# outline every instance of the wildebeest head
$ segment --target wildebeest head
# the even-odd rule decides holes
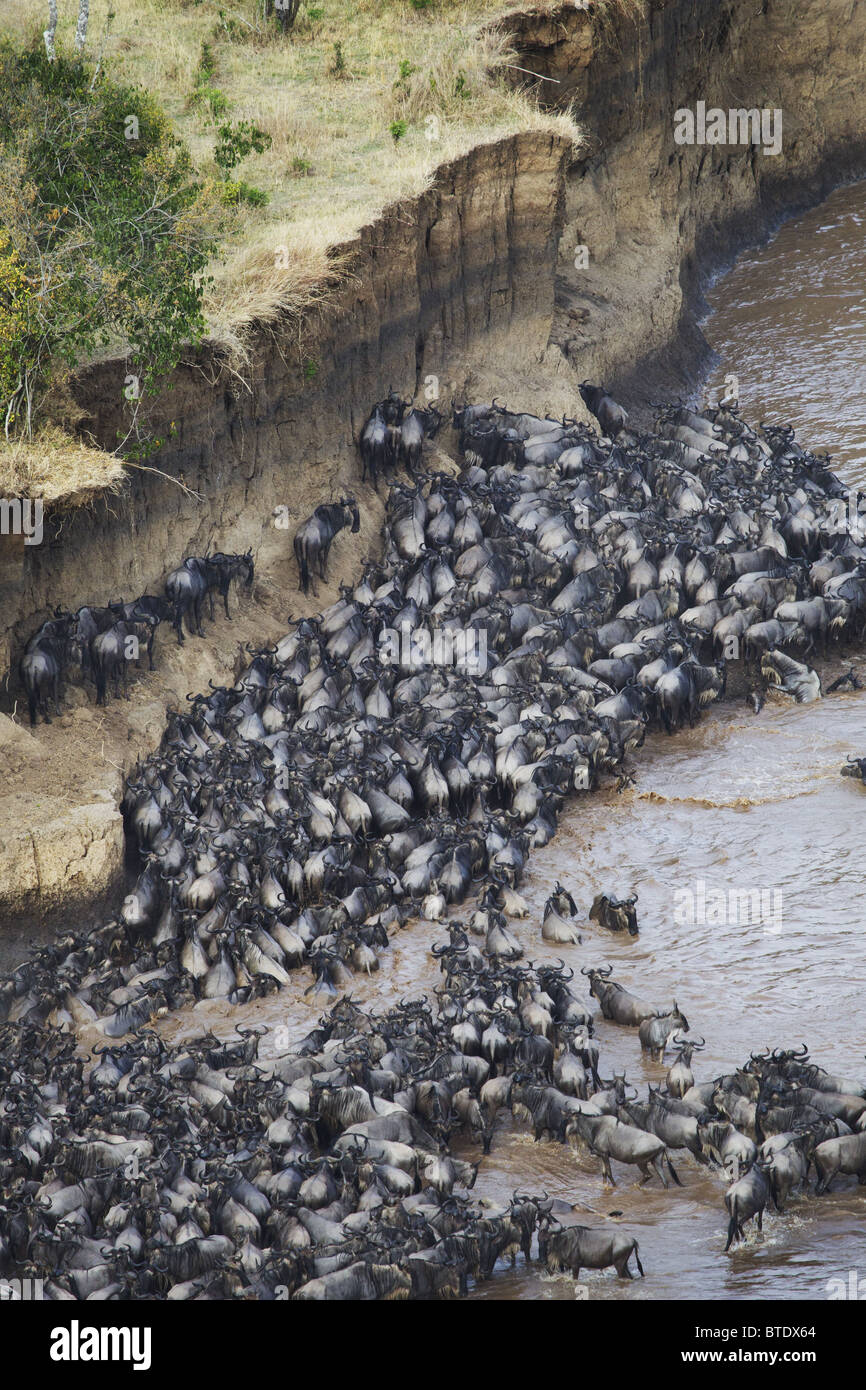
[[[360,517],[358,504],[353,496],[341,498],[341,504],[351,515],[352,520],[351,525],[351,533],[354,534],[358,532],[360,528]]]

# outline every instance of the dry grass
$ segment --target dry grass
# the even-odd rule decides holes
[[[543,127],[577,141],[579,133],[571,119],[542,114],[531,97],[506,83],[502,68],[512,57],[491,22],[508,8],[498,0],[433,0],[430,8],[418,11],[406,0],[314,0],[300,12],[293,35],[265,28],[258,0],[91,0],[89,52],[94,55],[102,45],[107,14],[113,14],[104,54],[114,76],[150,89],[163,104],[202,171],[212,173],[216,130],[205,103],[191,99],[199,78],[203,43],[209,46],[217,67],[211,82],[231,103],[223,120],[253,120],[273,138],[270,149],[247,159],[235,174],[269,194],[266,208],[243,207],[232,214],[205,303],[210,331],[242,368],[252,326],[320,300],[341,270],[328,255],[328,247],[348,240],[387,205],[427,187],[437,165],[478,145],[525,129]],[[46,0],[18,0],[13,13],[4,15],[3,27],[23,35],[42,32]],[[72,0],[60,0],[59,39],[70,44],[78,7]],[[638,6],[642,0],[605,0],[600,8]],[[341,45],[345,72],[334,74],[336,44]],[[405,133],[395,142],[390,126],[405,121]]]
[[[199,4],[175,0],[91,0],[90,48],[98,49],[107,12],[114,12],[105,55],[117,77],[144,85],[158,96],[202,169],[211,169],[215,129],[204,104],[191,102],[204,42],[217,62],[213,83],[232,104],[223,120],[254,120],[273,138],[270,149],[245,161],[238,174],[270,195],[268,207],[239,209],[226,239],[208,300],[208,316],[218,338],[230,340],[232,328],[284,307],[295,308],[328,266],[326,248],[351,236],[390,202],[423,189],[438,164],[471,146],[542,122],[575,133],[566,120],[539,116],[531,99],[507,86],[499,69],[509,58],[504,41],[484,28],[504,7],[495,0],[435,0],[429,10],[417,11],[402,0],[322,0],[301,10],[294,34],[285,37],[263,26],[260,0],[204,0]],[[44,0],[19,0],[11,23],[23,33],[43,27]],[[61,0],[61,34],[69,40],[78,6]],[[336,43],[341,45],[346,75],[332,75]],[[388,127],[398,120],[406,121],[406,133],[396,144]],[[244,39],[229,38],[219,16],[219,10]],[[401,80],[401,63],[412,69]]]
[[[97,493],[110,489],[116,490],[123,484],[124,466],[120,460],[104,451],[87,445],[56,426],[46,426],[27,441],[21,440],[10,443],[0,438],[0,491],[7,497],[26,497],[42,498],[45,503],[60,503],[69,507],[81,505]]]

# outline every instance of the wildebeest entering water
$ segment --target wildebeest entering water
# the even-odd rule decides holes
[[[829,580],[823,567],[742,580],[743,549],[772,549],[783,525],[785,549],[824,547],[824,496],[805,453],[764,451],[756,433],[716,415],[702,449],[672,438],[619,431],[614,448],[583,427],[489,407],[462,417],[466,451],[460,476],[423,475],[390,490],[381,556],[327,608],[253,656],[238,683],[195,695],[170,715],[161,747],[132,778],[124,808],[144,864],[117,916],[41,949],[0,987],[0,1079],[23,1075],[31,1089],[0,1131],[2,1202],[26,1202],[36,1236],[51,1247],[58,1297],[111,1288],[120,1260],[104,1251],[136,1247],[121,1289],[131,1297],[272,1297],[279,1286],[298,1297],[457,1297],[495,1273],[497,1260],[531,1256],[533,1233],[553,1198],[519,1196],[492,1209],[474,1197],[475,1163],[505,1144],[498,1117],[529,1124],[540,1145],[581,1138],[618,1183],[617,1164],[668,1185],[727,1172],[741,1182],[783,1125],[805,1134],[803,1158],[861,1122],[860,1098],[802,1056],[781,1054],[696,1083],[687,1064],[642,1102],[622,1071],[609,1078],[591,1007],[564,962],[533,965],[519,922],[528,909],[519,892],[532,849],[551,840],[568,797],[631,775],[625,763],[664,714],[689,717],[725,689],[712,646]],[[258,1038],[191,1038],[173,1049],[145,1029],[154,1016],[212,999],[243,1006],[294,984],[297,992],[334,1005],[307,1037],[258,1051]],[[375,970],[391,931],[424,912],[449,924],[434,952],[442,977],[428,995],[370,1014],[340,992]],[[635,1030],[661,1085],[666,1043],[681,1047],[686,1018],[631,993],[604,967],[584,970],[604,1018]],[[485,671],[381,659],[383,630],[484,630],[489,660]],[[155,1147],[135,1150],[151,1198],[142,1206],[136,1180],[108,1191],[104,1147],[141,1127]],[[557,884],[545,907],[546,936],[575,951],[572,896]],[[62,1047],[83,1020],[113,1042],[94,1067]],[[202,599],[219,591],[217,556],[201,560],[201,587],[183,614],[200,627]],[[573,1267],[629,1255],[603,1226],[604,1249],[562,1251]],[[36,1198],[93,1232],[84,1273],[69,1228]],[[166,1247],[152,1211],[177,1212],[185,1238]],[[47,1073],[64,1089],[61,1147],[44,1136],[57,1114]],[[822,1173],[837,1182],[857,1156],[824,1149]],[[628,932],[635,902],[607,898],[608,923]],[[803,1182],[779,1151],[770,1194]],[[403,422],[393,400],[380,413],[392,441]],[[677,709],[665,703],[665,677],[681,671]],[[457,1136],[477,1148],[471,1162],[448,1152]],[[738,1226],[750,1217],[746,1193],[730,1199]],[[298,558],[312,583],[323,547]],[[800,492],[810,500],[800,528],[789,523]],[[848,617],[834,637],[857,631],[854,592]],[[343,527],[359,518],[350,498],[341,499]]]

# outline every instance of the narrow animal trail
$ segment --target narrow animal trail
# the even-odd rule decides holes
[[[650,1056],[679,1045],[679,1072],[643,1105],[619,1077],[605,1083],[591,1014],[574,993],[566,965],[527,965],[507,918],[525,913],[518,890],[530,850],[550,842],[565,804],[624,771],[652,720],[672,734],[725,692],[728,659],[742,654],[797,701],[819,695],[818,677],[798,658],[833,638],[862,636],[866,550],[858,518],[840,525],[841,483],[785,429],[752,430],[733,412],[663,411],[654,434],[599,437],[577,425],[471,406],[457,418],[466,465],[458,478],[436,473],[390,488],[383,559],[339,602],[254,658],[235,688],[215,690],[171,717],[160,750],[128,789],[126,808],[145,866],[119,917],[39,950],[0,985],[0,1073],[6,1086],[0,1159],[7,1221],[0,1258],[20,1278],[52,1259],[51,1297],[450,1297],[489,1277],[499,1256],[538,1249],[549,1267],[636,1269],[640,1253],[618,1227],[583,1235],[553,1198],[520,1196],[500,1209],[483,1208],[468,1195],[477,1170],[448,1152],[462,1131],[483,1163],[501,1109],[542,1137],[583,1144],[611,1176],[611,1162],[635,1166],[643,1181],[680,1182],[672,1148],[731,1172],[729,1240],[816,1168],[826,1186],[838,1171],[862,1173],[863,1086],[829,1075],[790,1050],[756,1056],[709,1087],[689,1084],[686,1015],[635,999],[596,964],[588,979],[606,1017],[635,1029]],[[379,1015],[339,1000],[306,1039],[244,1031],[237,1042],[206,1035],[171,1047],[146,1027],[155,1018],[204,1000],[241,1004],[294,984],[326,1003],[378,965],[392,926],[419,915],[443,923],[439,999],[402,1003]],[[541,937],[569,952],[577,935],[566,883],[547,901]],[[632,904],[601,894],[593,914],[601,931],[639,930]],[[76,1035],[120,1039],[92,1066],[79,1055]],[[482,882],[481,897],[466,923],[455,916]]]

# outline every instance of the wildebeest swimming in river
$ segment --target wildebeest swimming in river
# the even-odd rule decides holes
[[[327,559],[331,544],[340,530],[351,525],[351,533],[358,533],[360,526],[359,508],[353,497],[343,497],[336,503],[320,505],[301,526],[294,537],[294,551],[298,566],[299,587],[306,595],[312,579],[315,594],[315,572],[318,571],[319,579],[325,580]]]
[[[866,758],[858,758],[848,755],[846,765],[841,768],[841,776],[854,777],[860,777],[861,781],[866,785]]]
[[[755,650],[809,642],[804,616],[775,618],[780,606],[825,596],[828,635],[860,634],[866,603],[858,546],[834,533],[824,474],[780,435],[760,438],[741,422],[672,409],[669,428],[688,432],[603,441],[583,426],[510,413],[495,406],[461,411],[462,472],[423,475],[389,493],[381,556],[319,616],[303,619],[273,647],[256,652],[235,686],[212,688],[171,713],[161,747],[129,783],[123,811],[145,863],[117,916],[43,947],[0,985],[0,1084],[13,1074],[22,1098],[0,1125],[0,1203],[10,1214],[0,1251],[3,1275],[25,1276],[27,1262],[51,1255],[53,1297],[273,1298],[276,1285],[303,1299],[459,1296],[506,1257],[526,1257],[550,1199],[519,1195],[496,1211],[471,1199],[476,1167],[447,1152],[454,1133],[491,1151],[500,1110],[553,1142],[580,1137],[604,1162],[674,1181],[668,1150],[742,1172],[766,1157],[771,1196],[785,1199],[814,1149],[824,1183],[861,1175],[866,1159],[848,1129],[863,1122],[866,1086],[824,1073],[801,1054],[775,1054],[698,1083],[676,1062],[674,1090],[639,1101],[622,1073],[601,1081],[592,1012],[563,963],[533,966],[506,920],[525,911],[518,892],[532,849],[549,842],[572,790],[587,792],[618,774],[652,722],[684,723],[724,691],[724,669],[703,665],[734,637],[774,620],[779,636]],[[465,926],[449,920],[450,941],[432,947],[444,978],[431,996],[369,1014],[344,996],[309,1034],[260,1058],[256,1035],[185,1037],[180,1053],[150,1031],[85,1062],[72,1035],[83,1022],[118,1040],[159,1013],[214,999],[241,1006],[291,984],[291,971],[312,967],[296,988],[332,1001],[353,972],[373,972],[390,928],[435,905],[437,919],[462,910],[476,890],[483,894]],[[637,1031],[647,1065],[663,1066],[665,1044],[682,1049],[683,1015],[631,994],[602,966],[583,971],[605,1019]],[[471,677],[455,663],[383,660],[382,633],[425,634],[432,627],[486,633],[487,670]],[[547,1253],[570,1267],[602,1267],[624,1250],[603,1230],[601,1247],[551,1238]],[[556,887],[547,904],[545,940],[571,933],[572,898]],[[740,1187],[729,1203],[737,1234],[762,1195]],[[183,1238],[167,1244],[152,1211],[183,1221]],[[126,1155],[138,1161],[152,1201],[120,1171]],[[381,412],[392,443],[402,426],[394,400]]]

